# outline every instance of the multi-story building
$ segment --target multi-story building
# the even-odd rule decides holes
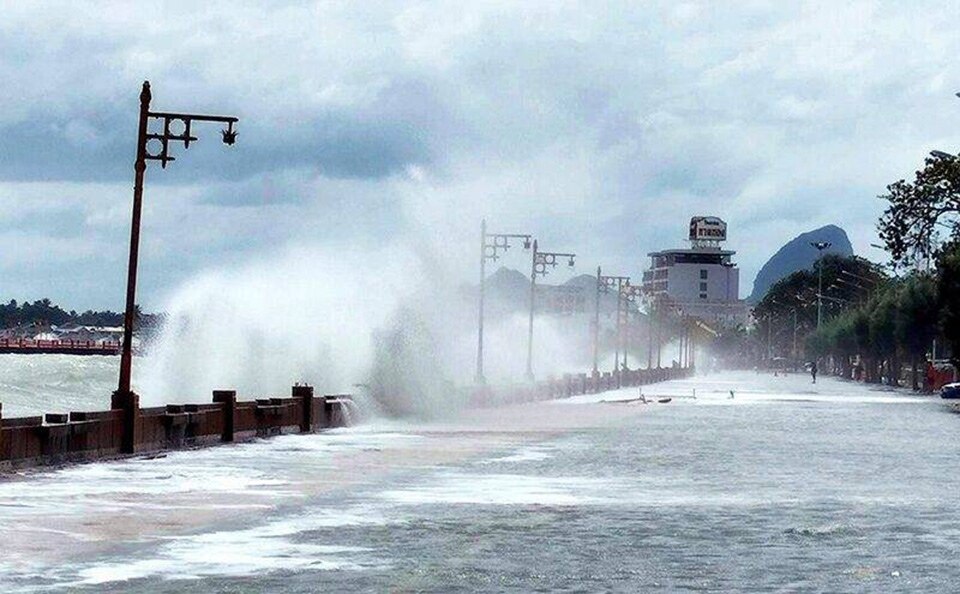
[[[736,251],[721,249],[721,244],[726,238],[726,223],[715,217],[693,217],[690,224],[690,248],[680,249],[671,249],[649,253],[652,265],[643,275],[643,293],[649,301],[665,302],[680,309],[686,315],[723,325],[748,322],[749,309],[745,303],[739,299],[739,269],[732,259]]]

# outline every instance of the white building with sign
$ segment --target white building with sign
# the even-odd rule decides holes
[[[733,259],[735,251],[723,249],[721,245],[727,238],[727,224],[717,217],[699,216],[691,218],[688,237],[691,244],[690,248],[672,249],[649,253],[651,266],[643,275],[643,290],[645,298],[651,300],[662,300],[681,309],[684,314],[722,325],[731,325],[748,322],[749,308],[739,297],[739,269]]]

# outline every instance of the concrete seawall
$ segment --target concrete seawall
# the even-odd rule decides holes
[[[94,461],[186,448],[207,446],[289,433],[307,433],[349,425],[354,405],[350,395],[314,396],[313,387],[297,385],[292,388],[290,397],[238,401],[236,391],[213,391],[212,403],[167,405],[161,407],[139,408],[138,397],[116,401],[112,410],[3,419],[0,404],[0,472],[32,467]],[[487,407],[601,392],[686,377],[693,369],[667,368],[625,371],[619,379],[609,372],[592,376],[585,374],[566,374],[561,378],[512,386],[466,388],[464,396],[471,407]]]

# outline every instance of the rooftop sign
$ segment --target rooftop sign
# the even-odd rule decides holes
[[[725,241],[727,233],[727,226],[725,222],[718,217],[708,216],[697,216],[691,218],[689,228],[689,241],[701,242],[703,241],[714,242]]]

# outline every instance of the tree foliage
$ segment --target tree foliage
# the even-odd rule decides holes
[[[775,356],[802,356],[804,350],[812,356],[826,348],[826,335],[811,336],[817,327],[817,299],[820,283],[819,266],[823,267],[823,294],[822,307],[824,320],[830,320],[839,316],[846,310],[867,299],[870,293],[888,280],[882,270],[873,263],[855,256],[848,257],[830,254],[819,260],[815,268],[797,271],[775,283],[753,311],[757,322],[756,335],[758,340],[765,344],[769,341],[769,352]],[[797,352],[793,350],[794,336],[795,323]]]
[[[878,223],[879,236],[884,242],[893,262],[898,265],[907,264],[935,255],[938,249],[939,240],[938,227],[946,229],[955,237],[958,230],[958,216],[960,212],[960,158],[943,156],[926,158],[924,169],[916,171],[913,181],[900,180],[887,186],[887,193],[879,197],[889,203]]]
[[[955,364],[960,363],[960,308],[960,241],[956,240],[945,245],[939,255],[937,265],[937,297],[938,307],[941,319],[943,334],[950,346]]]
[[[44,326],[54,325],[59,326],[71,324],[90,326],[123,326],[123,313],[108,311],[97,311],[89,310],[79,313],[73,310],[67,311],[47,298],[32,302],[26,301],[22,303],[12,300],[5,304],[0,304],[0,328],[13,328],[33,324]],[[162,315],[156,314],[143,314],[137,305],[136,312],[139,326],[144,329],[157,326],[162,322]]]
[[[915,371],[929,351],[933,339],[938,333],[941,312],[936,281],[931,274],[915,272],[904,277],[893,279],[878,287],[868,300],[828,320],[813,336],[808,344],[817,346],[813,356],[830,355],[838,367],[846,373],[856,356],[863,365],[867,381],[878,381],[883,374],[896,383],[902,361],[909,361]],[[913,384],[917,387],[917,379],[914,373]]]

